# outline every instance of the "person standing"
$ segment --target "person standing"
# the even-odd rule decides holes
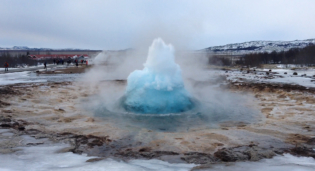
[[[5,71],[9,71],[8,70],[9,65],[8,62],[5,62],[4,67],[5,67]]]
[[[67,65],[68,66],[69,66],[71,62],[70,58],[69,60],[68,58]]]
[[[47,69],[47,65],[46,67],[47,63],[45,60],[44,65],[44,69],[48,70]]]

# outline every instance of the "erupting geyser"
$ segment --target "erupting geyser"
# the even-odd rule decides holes
[[[183,112],[193,108],[194,104],[187,91],[184,86],[180,66],[174,62],[174,50],[172,45],[166,45],[161,38],[159,38],[154,40],[151,46],[150,45],[148,56],[143,70],[135,70],[128,76],[126,92],[121,102],[125,110],[137,113],[157,114],[174,113]]]

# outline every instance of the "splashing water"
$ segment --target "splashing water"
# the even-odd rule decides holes
[[[128,82],[125,94],[122,99],[121,103],[125,110],[137,113],[157,114],[170,113],[177,113],[186,111],[191,109],[194,107],[194,103],[184,86],[180,66],[174,62],[174,49],[172,45],[168,45],[160,38],[154,40],[149,49],[148,57],[143,70],[134,70],[128,77]]]

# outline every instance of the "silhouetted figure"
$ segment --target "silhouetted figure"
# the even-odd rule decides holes
[[[71,62],[70,58],[67,62],[67,66],[69,66]]]
[[[53,63],[55,66],[56,62],[56,59],[53,59]]]
[[[4,67],[5,67],[5,71],[9,71],[8,70],[9,65],[8,62],[5,62]]]
[[[64,65],[64,60],[62,58],[61,61],[62,65]]]
[[[77,67],[78,67],[78,60],[76,58],[75,62]]]
[[[47,62],[45,60],[44,65],[44,69],[48,70],[47,69]]]

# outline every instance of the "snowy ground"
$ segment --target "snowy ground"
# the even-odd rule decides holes
[[[37,66],[28,66],[15,68],[9,67],[9,71],[14,71],[14,72],[22,70],[35,69],[40,69],[44,68],[44,65],[41,65]],[[56,65],[51,64],[47,64],[47,67],[54,67],[52,66],[56,67]],[[4,72],[5,70],[5,68],[0,68],[0,72]]]
[[[25,71],[21,72],[14,72],[10,73],[0,74],[0,85],[10,85],[20,83],[31,83],[48,82],[52,82],[50,81],[57,82],[68,81],[72,81],[77,78],[78,78],[79,74],[64,74],[44,75],[39,75],[33,72],[29,71]]]
[[[3,73],[21,72],[28,71],[44,71],[44,65],[39,65],[37,66],[28,66],[24,67],[14,68],[9,67],[9,71],[5,72],[5,68],[0,68],[0,74]],[[62,65],[48,64],[47,65],[47,70],[49,71],[53,71],[57,69],[63,69],[67,67],[67,64]],[[74,64],[69,65],[72,66],[74,66]]]
[[[224,73],[230,81],[235,82],[243,82],[244,80],[249,81],[251,81],[261,83],[274,83],[287,84],[291,84],[300,85],[306,87],[315,87],[315,70],[311,69],[307,70],[301,70],[279,69],[273,69],[272,72],[267,75],[265,74],[270,70],[266,69],[261,70],[257,69],[255,73],[252,69],[250,73],[249,72],[248,74],[246,70],[242,72],[240,71],[230,71],[226,73]],[[294,72],[297,72],[298,75],[293,75]]]

